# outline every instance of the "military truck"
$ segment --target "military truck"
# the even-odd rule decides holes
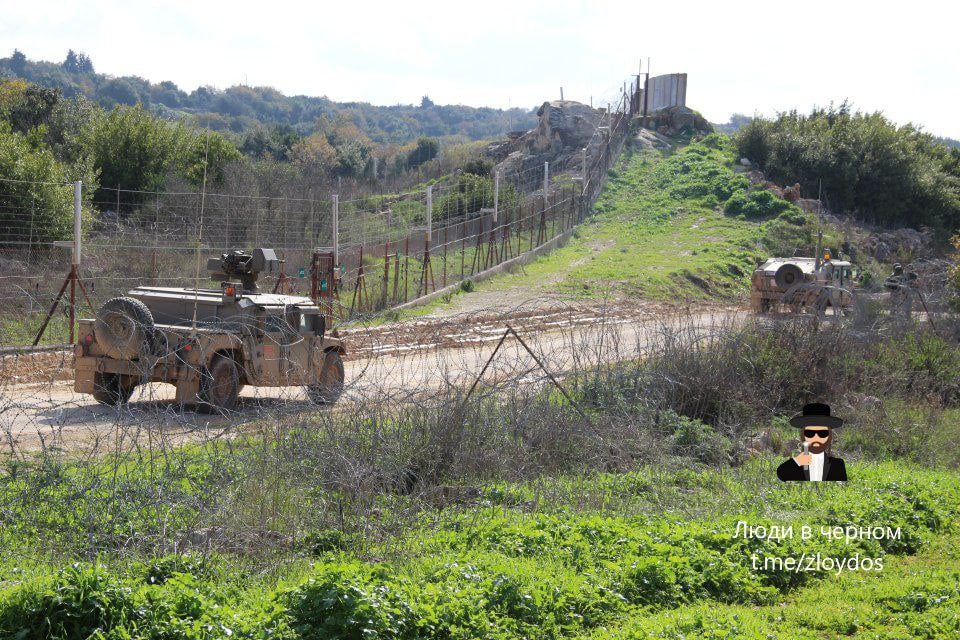
[[[756,313],[765,313],[778,308],[781,303],[795,313],[807,309],[820,315],[831,312],[837,313],[853,304],[853,267],[849,261],[833,260],[829,252],[823,252],[822,256],[814,257],[769,258],[753,272],[751,283],[751,306]]]
[[[113,405],[127,402],[137,385],[162,381],[176,386],[176,401],[207,412],[234,410],[241,390],[245,385],[269,387],[305,386],[311,400],[323,404],[336,402],[344,388],[343,344],[328,324],[328,318],[310,298],[261,292],[256,285],[259,274],[279,272],[280,262],[272,249],[258,249],[249,254],[237,249],[207,261],[211,279],[220,283],[219,288],[180,288],[141,286],[103,304],[93,319],[79,320],[79,339],[75,347],[75,392],[92,395],[100,403]]]

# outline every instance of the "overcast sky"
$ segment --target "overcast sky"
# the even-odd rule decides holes
[[[203,84],[222,88],[239,83],[273,86],[287,94],[325,95],[337,101],[361,100],[379,104],[418,103],[424,93],[440,104],[530,107],[558,96],[561,85],[567,98],[600,104],[616,95],[621,84],[649,55],[653,73],[688,72],[688,104],[716,122],[725,122],[732,112],[769,114],[848,100],[862,110],[881,110],[898,123],[915,122],[931,133],[960,139],[960,10],[956,2],[788,2],[570,2],[566,1],[402,2],[225,2],[210,0],[147,2],[105,0],[0,2],[0,55],[18,48],[31,59],[62,60],[68,48],[88,53],[100,73],[141,76],[153,81],[172,80],[188,92]]]

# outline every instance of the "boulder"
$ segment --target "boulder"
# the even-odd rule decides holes
[[[782,197],[787,201],[795,203],[801,199],[801,188],[799,183],[795,183],[794,185],[783,188],[783,193]]]
[[[875,233],[868,237],[865,244],[870,254],[881,262],[909,262],[915,258],[929,253],[930,245],[932,241],[932,231],[928,228],[919,231],[914,229],[902,228],[891,231]]]
[[[597,127],[606,121],[606,112],[575,101],[563,100],[543,103],[537,113],[539,118],[537,127],[526,132],[510,134],[507,140],[491,144],[487,150],[488,155],[493,158],[504,175],[522,175],[529,179],[531,187],[539,180],[544,161],[553,164],[561,163],[574,166],[581,165],[579,157],[583,148],[590,148],[591,141],[596,142]]]
[[[686,106],[675,106],[657,112],[648,117],[650,127],[660,132],[663,128],[669,136],[683,132],[704,134],[713,132],[713,127],[702,115]]]

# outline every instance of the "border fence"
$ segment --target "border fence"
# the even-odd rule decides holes
[[[95,313],[92,307],[135,286],[210,287],[205,261],[233,248],[271,247],[283,261],[282,273],[260,281],[265,290],[317,297],[320,287],[330,292],[341,320],[386,310],[471,278],[488,269],[557,239],[583,220],[598,197],[610,169],[627,139],[632,118],[642,111],[642,75],[624,84],[618,102],[602,112],[588,146],[564,159],[507,175],[495,167],[491,181],[444,180],[407,193],[361,196],[342,201],[336,193],[298,197],[196,192],[147,192],[102,187],[93,196],[80,184],[27,183],[0,177],[0,299],[0,347],[71,341],[76,318]],[[318,287],[317,254],[332,255],[336,277]],[[63,210],[73,206],[73,217],[63,215]]]

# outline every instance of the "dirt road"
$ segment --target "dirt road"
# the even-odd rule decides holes
[[[174,403],[174,387],[159,383],[139,386],[129,404],[118,408],[98,405],[90,396],[74,394],[71,380],[58,380],[55,370],[45,383],[15,383],[0,387],[0,432],[8,445],[23,451],[51,445],[71,447],[123,438],[165,438],[214,437],[236,432],[238,427],[278,416],[317,411],[346,410],[358,403],[390,403],[410,401],[448,385],[465,388],[477,378],[509,324],[516,329],[549,371],[562,372],[587,364],[635,358],[643,352],[661,330],[683,328],[689,340],[708,333],[719,326],[739,321],[747,313],[733,308],[720,308],[689,314],[664,315],[661,308],[635,306],[567,306],[548,308],[535,305],[525,310],[448,318],[433,318],[397,324],[354,328],[343,332],[350,355],[346,363],[347,390],[335,409],[319,408],[310,403],[303,388],[243,388],[239,409],[229,415],[208,415],[182,409]],[[483,376],[483,383],[508,380],[521,384],[541,382],[545,377],[532,356],[512,337],[505,342]]]

